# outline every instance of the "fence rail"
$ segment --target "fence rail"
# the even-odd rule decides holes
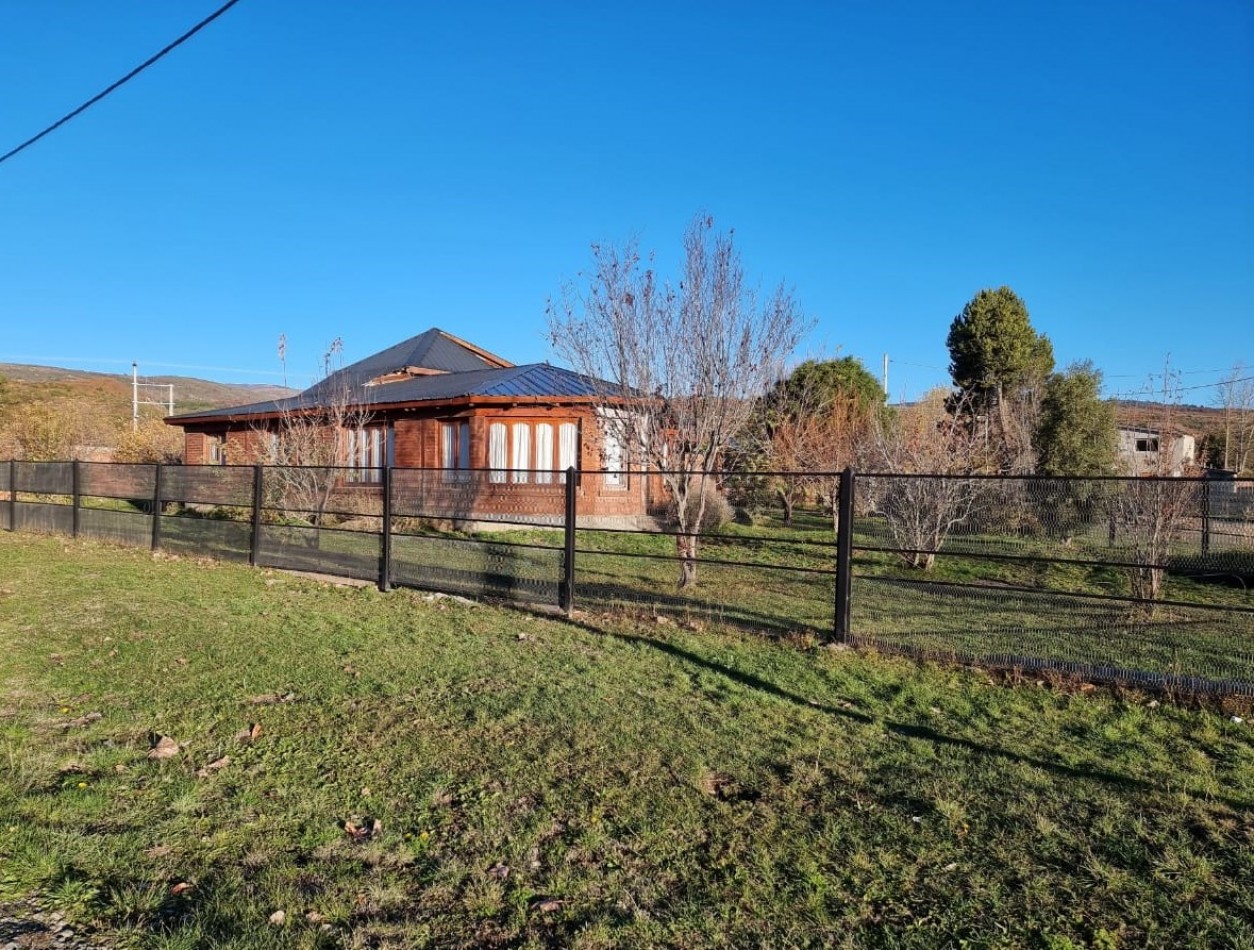
[[[711,618],[775,634],[802,634],[922,657],[1072,674],[1184,691],[1254,694],[1254,482],[1189,479],[1012,477],[883,473],[720,473],[708,509],[721,511],[729,495],[739,505],[734,520],[679,528],[623,506],[629,480],[656,474],[567,470],[517,484],[492,471],[390,468],[369,471],[326,467],[198,466],[0,461],[0,528],[67,535],[372,581],[384,590],[403,586],[576,609],[636,609],[668,621],[697,625]],[[700,571],[695,586],[676,586],[686,560]]]

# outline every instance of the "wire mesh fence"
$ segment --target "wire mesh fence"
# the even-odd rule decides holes
[[[1199,690],[1254,692],[1254,603],[1248,591],[1254,580],[1254,482],[1172,478],[1073,478],[858,474],[854,502],[851,630],[855,640],[883,648],[992,665],[1055,669],[1097,677]]]
[[[777,635],[804,634],[830,638],[834,626],[835,530],[831,511],[799,486],[812,476],[798,473],[756,473],[753,486],[738,485],[732,478],[710,479],[704,490],[697,483],[691,486],[682,525],[676,505],[656,506],[645,512],[626,504],[614,506],[615,500],[629,498],[633,479],[650,478],[660,481],[670,473],[635,473],[588,471],[580,473],[580,500],[575,533],[575,588],[579,606],[600,609],[626,609],[667,620],[694,623],[713,621]],[[788,509],[768,503],[779,496],[789,499]]]
[[[1199,691],[1254,692],[1254,482],[1234,480],[1012,477],[725,471],[689,491],[682,517],[669,473],[608,471],[559,472],[331,467],[191,466],[0,462],[0,528],[83,537],[377,582],[567,608],[632,611],[679,624],[715,621],[770,634],[844,639],[890,651],[988,665],[1044,669]]]

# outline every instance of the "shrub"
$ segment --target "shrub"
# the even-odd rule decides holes
[[[704,487],[705,505],[700,524],[695,524],[696,513],[700,498],[699,493],[692,491],[687,498],[688,523],[693,524],[696,532],[700,534],[713,533],[728,523],[733,518],[733,508],[726,498],[713,483],[707,482]]]

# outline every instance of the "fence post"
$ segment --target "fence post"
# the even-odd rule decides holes
[[[835,637],[837,642],[846,643],[850,640],[850,600],[851,596],[853,519],[855,483],[853,468],[848,467],[840,473],[836,551],[835,618]]]
[[[379,590],[386,593],[391,590],[392,552],[392,465],[386,465],[382,470],[382,524]]]
[[[76,458],[72,463],[71,479],[72,497],[72,537],[77,538],[79,534],[80,518],[80,463]]]
[[[262,513],[264,497],[264,466],[258,463],[254,465],[253,490],[253,500],[251,526],[249,562],[250,566],[257,566],[259,562],[262,521]]]
[[[151,550],[155,551],[159,550],[161,543],[161,525],[163,501],[163,463],[155,463],[152,520]]]
[[[572,466],[566,470],[564,516],[564,544],[563,579],[559,587],[560,608],[569,616],[573,615],[575,583],[575,535],[577,523],[576,467]]]
[[[10,458],[9,465],[9,531],[16,531],[16,504],[17,492],[16,469],[16,460]]]
[[[1210,501],[1211,489],[1211,482],[1208,478],[1202,482],[1201,489],[1201,555],[1205,557],[1210,554],[1211,530],[1211,506]]]

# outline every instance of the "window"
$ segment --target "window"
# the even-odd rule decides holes
[[[1141,438],[1136,440],[1136,452],[1159,452],[1159,440],[1156,438]]]
[[[507,426],[500,422],[494,422],[489,425],[489,454],[488,463],[490,470],[489,480],[494,483],[503,483],[506,478],[506,471],[508,462]]]
[[[490,482],[499,484],[507,481],[517,484],[533,483],[540,485],[552,484],[554,480],[555,462],[555,424],[549,422],[513,421],[509,422],[497,421],[488,425],[488,461]],[[577,465],[578,423],[568,422],[557,425],[556,468],[563,469],[570,465]]]
[[[559,426],[559,448],[558,467],[561,473],[560,480],[564,483],[566,479],[565,473],[568,468],[574,467],[578,469],[579,428],[577,423],[566,422]]]
[[[469,422],[443,422],[441,429],[441,467],[445,470],[444,479],[448,481],[463,481],[469,479],[470,453]]]
[[[538,423],[535,427],[535,455],[534,459],[535,475],[536,484],[551,484],[553,477],[553,426],[549,423]]]
[[[214,465],[226,465],[226,434],[205,434],[207,464]]]
[[[350,470],[347,480],[351,482],[366,483],[379,483],[382,479],[382,468],[389,463],[389,441],[387,428],[380,426],[371,426],[363,428],[348,430],[345,437],[347,466]]]
[[[531,423],[516,423],[512,425],[513,439],[512,449],[513,463],[513,482],[519,484],[528,482],[531,465],[530,451],[531,435]]]
[[[621,488],[626,487],[626,481],[624,475],[624,456],[622,444],[618,434],[612,428],[604,431],[602,449],[604,470],[604,485],[608,488]]]

